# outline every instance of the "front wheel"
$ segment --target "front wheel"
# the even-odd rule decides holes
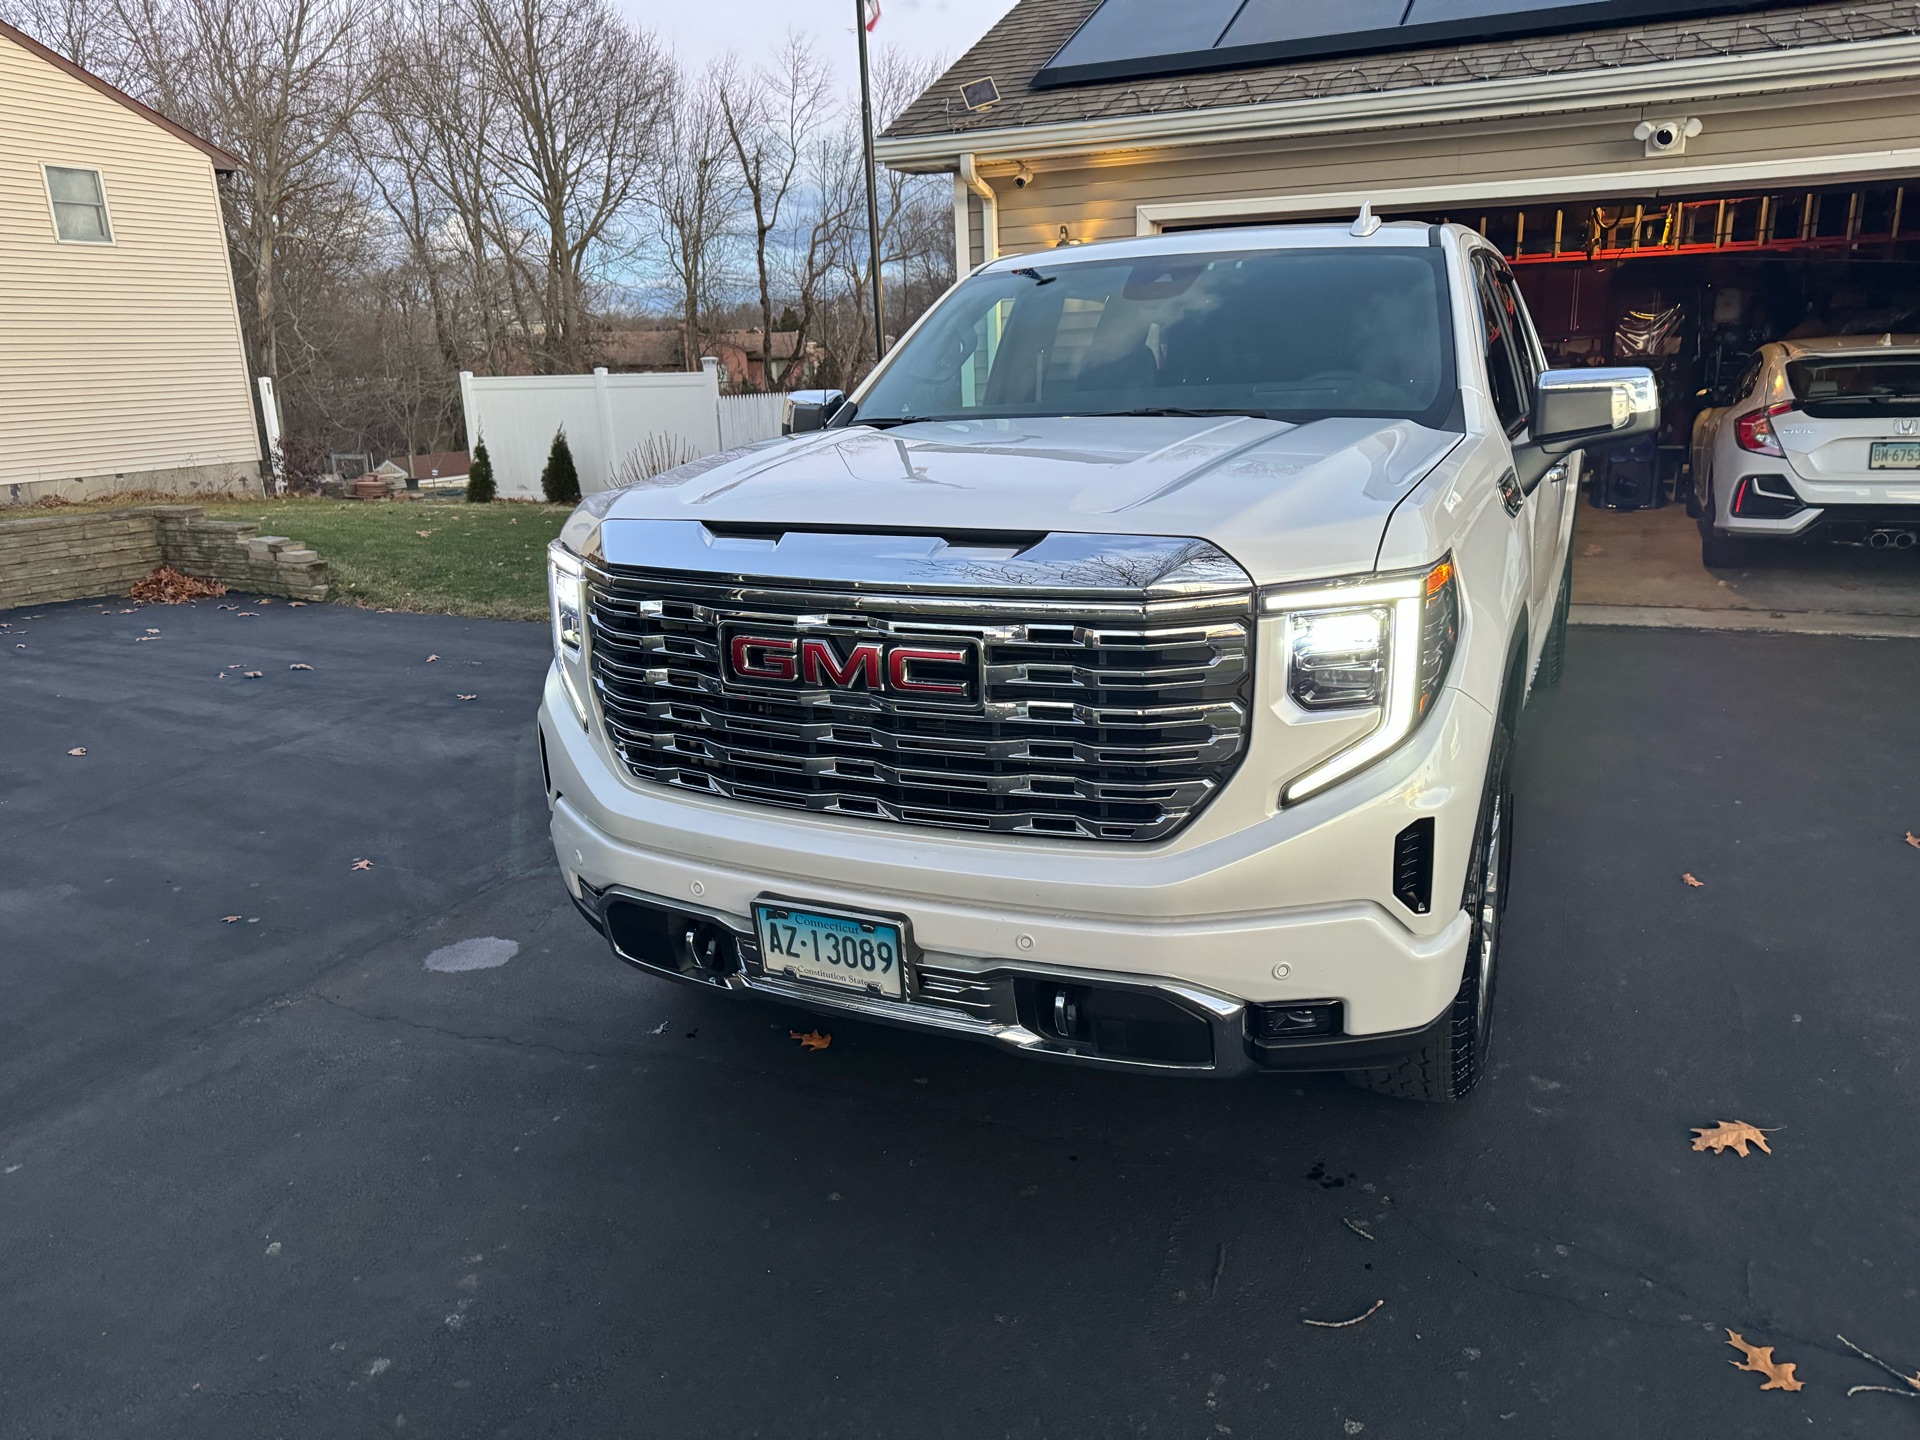
[[[1503,919],[1509,889],[1513,812],[1509,770],[1512,736],[1505,719],[1497,724],[1463,902],[1471,923],[1463,979],[1448,1013],[1448,1023],[1439,1038],[1389,1067],[1346,1072],[1348,1080],[1361,1088],[1398,1098],[1441,1103],[1459,1100],[1471,1092],[1485,1073]]]

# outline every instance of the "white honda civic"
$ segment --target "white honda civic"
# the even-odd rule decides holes
[[[1701,411],[1694,426],[1688,511],[1699,520],[1703,562],[1710,567],[1734,566],[1756,558],[1756,541],[1814,539],[1879,548],[1910,548],[1920,542],[1920,335],[1873,335],[1797,339],[1763,345],[1733,387],[1729,404]]]

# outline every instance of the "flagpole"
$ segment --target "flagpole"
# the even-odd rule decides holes
[[[881,250],[870,79],[869,70],[867,0],[853,0],[856,17],[861,87],[863,138],[866,179],[870,258],[870,287],[875,338],[876,360],[884,357],[886,347],[881,277]]]

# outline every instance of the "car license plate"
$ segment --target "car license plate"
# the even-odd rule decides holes
[[[1870,443],[1869,467],[1873,469],[1899,469],[1903,470],[1920,469],[1920,441],[1884,441]]]
[[[753,907],[763,970],[771,976],[787,975],[805,981],[898,999],[905,996],[903,936],[901,926],[861,915],[761,901]]]

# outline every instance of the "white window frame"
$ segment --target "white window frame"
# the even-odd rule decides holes
[[[103,170],[97,165],[60,161],[46,161],[41,165],[44,190],[49,208],[48,212],[56,242],[61,244],[91,246],[111,246],[117,244],[117,229],[114,223]],[[70,238],[62,234],[55,200],[52,194],[51,173],[53,169],[81,171],[93,174],[98,184],[101,199],[100,204],[108,234],[102,239]]]

